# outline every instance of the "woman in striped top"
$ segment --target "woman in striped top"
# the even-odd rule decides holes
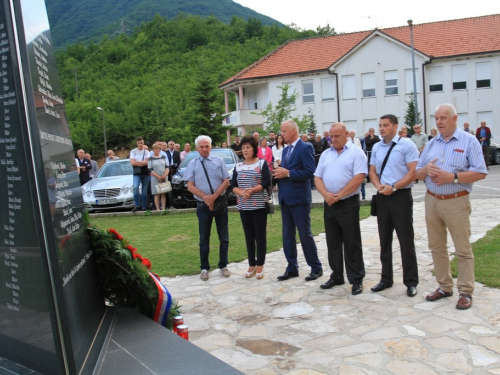
[[[265,204],[268,199],[268,194],[267,189],[270,185],[271,181],[271,175],[269,167],[266,161],[257,157],[258,148],[257,141],[252,137],[246,136],[241,139],[241,149],[243,158],[243,162],[238,163],[235,168],[231,183],[232,192],[238,196],[237,207],[240,211],[240,215],[244,231],[247,248],[249,267],[245,277],[250,278],[256,274],[258,279],[262,279],[264,275],[263,270],[267,248],[266,239],[267,216]]]

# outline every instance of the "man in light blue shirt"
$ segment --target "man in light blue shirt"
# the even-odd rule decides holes
[[[412,298],[417,294],[418,276],[418,268],[414,240],[413,217],[413,201],[411,189],[415,180],[415,170],[419,157],[419,153],[414,143],[408,138],[398,137],[398,118],[390,113],[381,117],[379,122],[380,136],[384,139],[373,146],[369,172],[370,178],[378,193],[375,197],[377,204],[377,218],[381,250],[380,258],[382,265],[381,281],[370,290],[377,292],[390,288],[393,284],[392,247],[394,229],[396,231],[400,245],[403,271],[403,282],[407,289],[407,295]],[[389,152],[385,167],[382,172],[382,166]]]
[[[433,257],[435,275],[440,288],[426,296],[427,301],[434,301],[453,295],[453,281],[450,268],[450,262],[447,244],[447,232],[449,231],[452,237],[458,262],[457,288],[459,292],[459,298],[456,308],[463,310],[471,307],[475,281],[474,268],[474,257],[470,243],[470,221],[469,217],[471,210],[469,196],[473,183],[486,177],[487,172],[482,153],[481,147],[473,135],[458,129],[457,124],[457,113],[454,106],[446,103],[436,107],[435,118],[437,127],[440,134],[431,140],[423,152],[417,167],[417,178],[426,182],[427,192],[425,199],[425,213],[428,237],[428,245]]]
[[[329,281],[321,285],[321,289],[329,289],[336,285],[344,284],[343,266],[345,257],[345,264],[347,277],[352,287],[352,294],[356,295],[361,293],[363,289],[362,285],[365,274],[359,217],[360,203],[359,195],[360,187],[367,173],[367,158],[362,150],[349,140],[349,132],[343,123],[334,123],[329,131],[332,147],[322,153],[315,174],[315,184],[317,189],[324,198],[324,220],[329,264],[332,270]]]

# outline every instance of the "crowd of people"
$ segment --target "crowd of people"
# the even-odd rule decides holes
[[[224,160],[211,154],[212,139],[204,134],[197,137],[194,144],[200,155],[189,164],[184,176],[188,189],[196,199],[200,241],[200,279],[209,280],[209,259],[211,226],[215,222],[220,243],[218,267],[223,277],[231,277],[228,265],[229,231],[226,192],[229,188],[236,196],[248,255],[248,269],[244,277],[263,279],[267,245],[266,241],[267,207],[274,186],[281,209],[283,248],[287,266],[277,280],[284,281],[299,276],[296,235],[298,230],[302,250],[310,271],[305,280],[315,280],[323,276],[323,268],[311,230],[310,214],[313,188],[324,198],[324,218],[330,277],[320,287],[325,290],[345,283],[344,269],[354,295],[362,293],[365,274],[361,231],[359,220],[360,202],[365,199],[365,184],[370,181],[378,193],[371,198],[375,205],[380,242],[381,277],[379,283],[370,288],[374,292],[380,292],[393,286],[392,244],[395,230],[400,246],[404,283],[409,297],[416,296],[419,279],[413,227],[413,200],[411,190],[414,183],[423,180],[426,186],[425,211],[429,248],[432,252],[438,289],[425,297],[429,302],[452,296],[453,287],[446,241],[450,231],[456,250],[459,270],[457,284],[459,295],[457,310],[471,307],[474,288],[474,259],[470,243],[470,194],[473,183],[486,177],[488,166],[486,150],[492,133],[483,120],[474,137],[468,126],[458,129],[456,108],[450,104],[441,104],[435,111],[436,125],[429,136],[423,133],[421,125],[416,124],[412,127],[414,134],[408,135],[406,126],[399,127],[397,116],[390,114],[379,117],[379,136],[371,127],[363,138],[357,138],[355,130],[349,130],[342,122],[335,123],[321,135],[313,133],[300,135],[298,125],[292,120],[283,121],[279,134],[271,132],[265,137],[254,131],[251,136],[236,137],[230,147],[240,159],[230,179]],[[134,185],[135,211],[144,209],[149,181],[157,210],[167,207],[166,198],[157,188],[158,183],[168,180],[181,161],[191,150],[191,145],[186,142],[183,153],[174,142],[155,142],[149,152],[139,136],[136,149],[130,152],[130,161],[134,169]],[[90,156],[79,150],[77,164],[82,184],[90,179],[93,166]],[[106,161],[117,160],[111,150]],[[142,201],[137,192],[142,184]],[[229,144],[222,142],[221,147],[226,148]]]

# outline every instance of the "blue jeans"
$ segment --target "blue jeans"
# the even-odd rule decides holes
[[[218,267],[221,269],[227,267],[228,261],[228,247],[229,243],[228,220],[228,213],[227,208],[225,212],[226,213],[218,214],[213,211],[211,211],[205,203],[199,202],[197,206],[197,213],[199,225],[199,229],[200,241],[199,245],[200,249],[200,260],[201,262],[200,269],[210,270],[209,256],[210,248],[210,237],[213,220],[215,218],[216,227],[220,243],[219,254],[219,260]]]
[[[149,182],[149,175],[133,175],[133,191],[135,206],[139,207],[142,202],[142,209],[146,211],[147,201],[147,194]],[[139,185],[141,185],[141,193],[142,197],[139,196]]]

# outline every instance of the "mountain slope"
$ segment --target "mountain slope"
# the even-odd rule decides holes
[[[234,15],[246,20],[250,17],[258,19],[265,25],[270,25],[278,22],[270,18],[238,4],[230,0],[86,0],[82,1],[66,0],[46,0],[47,9],[54,45],[58,48],[79,42],[99,41],[104,34],[111,35],[116,32],[125,30],[129,34],[139,23],[151,21],[156,14],[170,19],[181,13],[196,15],[207,17],[211,15],[228,24]]]

